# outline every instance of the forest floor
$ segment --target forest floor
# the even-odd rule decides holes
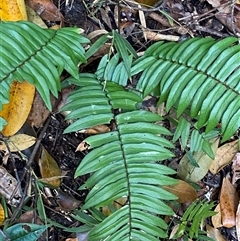
[[[143,52],[151,45],[155,42],[160,40],[171,41],[181,41],[188,38],[195,37],[211,37],[215,39],[220,39],[230,36],[236,36],[240,37],[240,1],[233,2],[226,0],[201,0],[203,1],[189,0],[184,1],[178,0],[164,0],[160,1],[150,0],[139,0],[138,3],[130,1],[108,1],[102,0],[90,1],[74,0],[70,1],[60,0],[53,0],[56,9],[43,18],[48,27],[56,25],[78,27],[82,29],[85,35],[90,38],[93,42],[100,36],[115,29],[119,30],[120,34],[126,38],[138,53]],[[81,224],[69,215],[74,208],[81,206],[88,192],[77,190],[85,181],[87,177],[79,177],[74,180],[74,173],[79,163],[86,153],[75,151],[79,143],[81,143],[87,135],[80,133],[63,134],[63,132],[69,124],[64,120],[64,116],[58,112],[57,108],[50,114],[46,114],[47,120],[43,125],[33,129],[38,137],[41,133],[43,137],[41,144],[56,161],[63,176],[60,188],[56,190],[46,190],[45,209],[46,215],[56,222],[67,227],[79,226]],[[211,191],[210,201],[218,201],[223,178],[227,174],[233,175],[231,163],[214,176],[209,172],[197,185],[202,188],[197,192],[200,197]],[[46,234],[49,241],[55,241],[76,240],[73,233],[64,232],[62,228],[54,226],[49,229],[48,235],[45,233],[39,240],[46,240]],[[97,53],[88,65],[81,67],[86,72],[94,72],[100,59],[109,50],[104,50]],[[219,228],[224,239],[220,240],[237,241],[236,227],[229,228],[223,227]],[[176,156],[173,161],[177,165],[185,153],[178,144],[175,151]],[[15,157],[16,167],[20,176],[23,169],[23,163],[17,155]],[[34,217],[32,213],[29,213],[19,218],[20,222],[29,220]],[[7,162],[6,169],[13,174],[13,168],[11,162]],[[34,168],[36,174],[40,176],[41,170],[36,164]],[[153,102],[149,104],[148,108],[152,108],[157,104]],[[183,205],[180,209],[179,215],[186,207]],[[231,141],[237,140],[237,132]],[[239,182],[236,188],[239,194],[240,187]],[[40,1],[34,1],[43,4],[48,1]],[[31,129],[28,125],[24,131]],[[62,98],[65,98],[62,92]],[[57,102],[61,102],[60,98]],[[36,159],[40,157],[36,155]],[[56,21],[53,21],[55,16]]]

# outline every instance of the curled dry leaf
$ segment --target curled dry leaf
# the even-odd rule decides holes
[[[8,139],[5,144],[3,141],[0,141],[0,150],[3,151],[8,151],[6,144],[7,144],[11,152],[15,152],[24,150],[30,147],[35,144],[36,140],[36,138],[35,137],[24,134],[16,134]]]
[[[5,136],[11,136],[15,134],[22,126],[25,122],[28,116],[31,109],[35,92],[35,87],[27,82],[26,83],[25,81],[21,83],[17,82],[13,82],[11,86],[10,93],[10,99],[9,103],[3,106],[3,110],[1,111],[0,112],[0,116],[8,122],[8,124],[3,128],[2,133]]]
[[[222,218],[222,223],[224,227],[230,228],[236,225],[236,215],[237,207],[239,202],[239,198],[237,193],[235,189],[231,183],[230,183],[229,179],[225,177],[223,180],[223,183],[221,188],[220,197],[220,206]]]
[[[163,190],[164,189],[177,196],[178,197],[177,201],[180,203],[185,203],[192,202],[197,199],[197,193],[196,191],[191,185],[184,181],[180,180],[178,180],[178,184],[169,186],[163,186]]]
[[[218,173],[218,172],[232,161],[235,155],[238,151],[238,140],[235,140],[235,141],[228,143],[218,148],[216,153],[215,158],[211,165],[209,169],[212,174],[214,174]]]
[[[89,148],[89,144],[85,141],[82,141],[77,147],[76,152],[79,151],[83,151],[88,149]]]
[[[55,188],[59,188],[61,183],[61,178],[60,180],[61,172],[58,165],[54,159],[47,151],[45,148],[42,148],[42,152],[41,157],[39,160],[39,165],[42,178],[41,181],[50,185],[51,186]]]
[[[221,241],[226,241],[223,237],[218,229],[214,228],[207,224],[206,226],[207,236],[214,239],[214,240]]]

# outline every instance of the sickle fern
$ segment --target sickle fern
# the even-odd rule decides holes
[[[162,119],[159,115],[138,109],[137,104],[142,102],[141,98],[131,90],[127,91],[121,86],[117,84],[98,80],[94,74],[81,74],[78,83],[71,78],[68,81],[78,85],[78,87],[69,97],[69,103],[63,109],[71,112],[66,119],[73,119],[77,118],[75,122],[66,129],[65,133],[76,131],[101,124],[113,124],[114,129],[110,132],[89,137],[84,141],[89,145],[89,149],[93,149],[81,162],[76,171],[75,177],[91,173],[90,177],[80,189],[85,188],[91,189],[82,208],[87,209],[95,207],[102,207],[109,204],[115,200],[122,197],[127,197],[127,202],[123,207],[116,211],[93,228],[89,235],[90,240],[130,240],[158,240],[167,236],[166,231],[167,225],[159,215],[172,215],[173,213],[170,207],[163,202],[175,199],[175,196],[162,189],[161,185],[170,185],[177,182],[169,176],[175,172],[167,167],[155,162],[164,160],[174,155],[167,149],[173,147],[171,143],[160,135],[172,135],[169,131],[163,127],[154,123]]]
[[[157,89],[159,96],[159,103],[166,101],[166,107],[167,111],[174,106],[177,110],[178,118],[181,114],[188,109],[189,116],[197,119],[196,128],[200,129],[205,125],[207,133],[214,129],[220,121],[222,125],[221,130],[223,134],[223,141],[229,139],[237,130],[240,126],[240,46],[237,42],[237,38],[230,37],[217,42],[211,38],[195,38],[178,43],[165,43],[161,41],[148,48],[144,55],[135,61],[132,68],[132,75],[142,72],[142,74],[137,85],[137,89],[143,92],[144,97]],[[186,132],[185,125],[180,132]]]
[[[1,55],[0,62],[1,66],[0,73],[0,110],[2,110],[2,105],[9,102],[9,91],[11,83],[15,80],[21,82],[25,79],[30,83],[34,84],[49,109],[51,109],[50,96],[50,91],[56,98],[61,87],[60,82],[60,76],[63,70],[67,70],[70,74],[76,78],[78,77],[78,66],[79,62],[86,62],[85,53],[84,48],[79,44],[88,43],[88,39],[80,35],[77,28],[62,28],[58,30],[46,29],[42,29],[33,23],[22,21],[17,22],[1,22],[0,25],[1,47]]]

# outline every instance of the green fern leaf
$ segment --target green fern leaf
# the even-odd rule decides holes
[[[89,240],[109,240],[113,241],[126,240],[158,240],[167,236],[166,230],[168,226],[160,216],[173,214],[172,209],[164,202],[176,198],[174,195],[164,190],[161,186],[176,184],[176,180],[168,176],[175,173],[173,170],[156,162],[172,157],[173,155],[167,148],[174,147],[171,143],[159,135],[172,135],[169,131],[163,127],[153,123],[163,119],[159,115],[142,110],[137,109],[137,104],[143,102],[139,95],[131,91],[127,91],[121,86],[115,83],[98,80],[96,75],[84,74],[80,74],[79,80],[73,82],[78,86],[69,97],[69,102],[62,110],[71,110],[67,118],[74,118],[75,122],[68,127],[64,132],[78,131],[84,128],[88,128],[98,124],[108,124],[113,123],[115,127],[113,131],[88,137],[85,140],[91,150],[82,160],[75,173],[75,177],[91,173],[91,175],[85,183],[79,189],[90,189],[89,193],[82,208],[90,210],[108,205],[115,200],[121,197],[127,197],[127,203],[121,208],[113,212],[109,217],[103,218],[99,224],[95,224],[89,235]],[[88,98],[89,90],[90,88],[92,93]],[[119,113],[115,110],[121,110]],[[104,115],[106,119],[101,118]]]
[[[206,125],[206,134],[214,129],[220,121],[222,125],[223,141],[231,137],[237,130],[240,126],[240,60],[240,46],[237,42],[237,38],[229,37],[220,41],[216,41],[210,38],[196,38],[184,41],[181,43],[166,43],[160,42],[151,46],[142,57],[135,62],[132,68],[132,74],[142,73],[137,86],[138,90],[142,91],[145,96],[152,92],[155,88],[159,88],[160,92],[160,102],[166,101],[166,109],[168,110],[176,105],[178,117],[188,108],[190,108],[190,113],[192,118],[198,118],[197,125],[198,129]],[[144,66],[148,59],[151,64]]]
[[[12,81],[15,80],[21,82],[25,80],[35,85],[41,96],[49,109],[51,109],[50,96],[50,92],[56,97],[61,87],[59,77],[64,68],[75,78],[78,78],[78,66],[79,62],[86,62],[86,59],[84,55],[85,52],[80,43],[87,43],[90,41],[78,34],[78,28],[63,28],[56,31],[49,29],[42,29],[33,23],[21,21],[19,22],[0,22],[1,48],[1,56],[0,63],[2,67],[0,74],[0,96],[2,97],[0,103],[0,110],[4,104],[8,103],[9,98],[8,94]]]

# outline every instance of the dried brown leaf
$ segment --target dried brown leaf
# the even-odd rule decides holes
[[[223,182],[221,189],[220,196],[220,206],[222,218],[222,223],[224,227],[230,228],[236,225],[236,215],[237,207],[239,200],[238,194],[237,193],[235,189],[231,183],[228,178],[224,177]]]
[[[46,106],[39,93],[36,91],[34,98],[34,101],[33,101],[31,110],[28,116],[27,121],[33,126],[37,127],[37,128],[41,127],[49,115],[50,113],[49,109]],[[55,104],[57,100],[54,96],[51,95],[50,98],[52,106],[55,106]]]
[[[180,180],[178,180],[178,184],[169,186],[163,186],[163,190],[164,189],[177,196],[178,198],[177,202],[178,201],[180,203],[185,203],[192,202],[197,199],[197,193],[196,191],[191,185],[184,181]]]
[[[75,209],[79,206],[81,202],[68,194],[65,193],[61,191],[58,191],[56,196],[57,200],[57,202],[62,210],[66,211],[70,211]]]
[[[223,168],[230,163],[235,155],[238,151],[238,140],[235,140],[235,141],[228,143],[218,148],[216,153],[215,158],[211,165],[209,169],[212,174],[216,174],[217,173]]]
[[[238,240],[240,240],[240,202],[239,202],[236,215],[236,228]]]
[[[27,5],[37,12],[41,17],[42,19],[50,21],[62,21],[63,19],[63,17],[59,10],[53,3],[51,0],[25,0],[26,5]]]

